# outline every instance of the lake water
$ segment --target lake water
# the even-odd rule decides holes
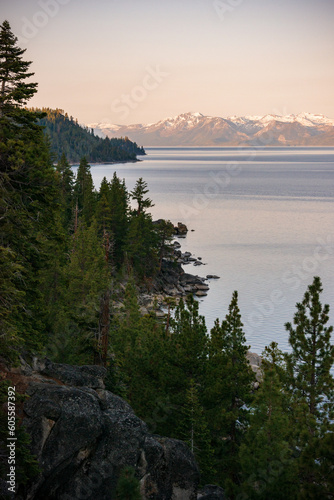
[[[331,325],[334,317],[334,148],[277,148],[255,149],[233,148],[149,148],[141,163],[93,166],[91,171],[97,188],[105,175],[109,180],[114,172],[125,180],[129,190],[133,189],[137,179],[142,176],[148,184],[149,194],[155,204],[152,210],[153,218],[169,218],[173,223],[184,222],[190,231],[185,239],[180,240],[183,251],[191,251],[195,257],[200,256],[206,265],[195,267],[188,265],[183,268],[188,272],[201,275],[216,274],[220,276],[220,280],[211,280],[208,296],[200,300],[200,311],[206,318],[207,325],[210,329],[216,317],[224,319],[234,290],[238,291],[240,309],[248,343],[253,351],[259,353],[272,341],[278,342],[281,349],[289,351],[288,336],[284,327],[285,322],[292,321],[296,302],[301,301],[308,285],[316,274],[322,278],[323,287],[322,302],[331,305]]]

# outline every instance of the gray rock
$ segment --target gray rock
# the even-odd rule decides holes
[[[204,279],[197,276],[191,275],[193,274],[183,273],[185,274],[181,275],[180,280],[181,284],[193,284],[191,285],[199,284],[203,284]]]
[[[119,476],[124,466],[133,466],[140,483],[142,500],[195,500],[199,479],[199,470],[192,454],[187,446],[181,441],[155,436],[150,434],[145,423],[136,416],[130,406],[121,398],[102,388],[95,390],[92,387],[48,384],[34,382],[29,389],[31,396],[24,404],[25,419],[23,423],[32,439],[31,448],[38,458],[42,473],[26,487],[24,494],[25,500],[75,500],[79,499],[94,500],[108,500],[115,497],[115,492]],[[80,381],[82,374],[102,374],[101,367],[74,367],[52,364],[52,370],[47,362],[50,371],[62,375],[67,372],[75,382]]]
[[[201,290],[206,291],[204,290],[209,290],[209,286],[206,284],[196,284],[195,286],[197,290]]]
[[[260,385],[256,383],[261,383],[263,380],[263,375],[261,367],[262,361],[262,360],[261,356],[255,353],[248,351],[246,355],[252,369],[255,374],[257,382],[253,385],[254,389],[257,389]]]
[[[85,386],[95,388],[104,388],[103,378],[106,376],[106,369],[101,366],[90,365],[82,366],[74,366],[62,364],[54,364],[48,358],[45,362],[45,367],[41,369],[41,373],[57,379],[66,384],[66,383],[75,386]]]
[[[197,497],[198,500],[226,500],[225,492],[224,491],[221,487],[213,485],[206,485],[198,492]]]
[[[260,367],[262,363],[262,357],[256,353],[251,353],[253,352],[248,351],[246,355],[247,358],[250,363],[250,364],[255,366]]]
[[[180,222],[178,222],[177,226],[174,227],[175,234],[179,236],[185,236],[187,234],[188,230],[187,226],[184,224]]]

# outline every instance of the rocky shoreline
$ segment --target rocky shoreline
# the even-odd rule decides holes
[[[192,264],[196,266],[206,265],[202,262],[202,257],[194,257],[190,251],[182,252],[181,248],[181,244],[177,239],[171,244],[169,255],[163,258],[159,275],[154,280],[151,292],[141,291],[138,298],[142,314],[147,314],[153,311],[157,317],[164,317],[165,314],[163,308],[167,306],[171,298],[177,303],[180,298],[192,294],[199,298],[207,296],[208,292],[210,288],[208,282],[213,279],[219,279],[220,277],[216,275],[207,275],[203,277],[185,272],[183,266]],[[174,228],[174,234],[176,238],[181,239],[186,237],[189,228],[184,224],[180,222]]]

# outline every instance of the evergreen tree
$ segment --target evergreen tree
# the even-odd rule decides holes
[[[74,204],[73,203],[74,175],[71,168],[66,158],[65,153],[63,153],[60,160],[57,165],[56,169],[59,175],[60,193],[61,198],[60,201],[63,213],[63,223],[64,227],[67,231],[71,228],[72,230],[73,228]]]
[[[199,396],[195,381],[191,378],[189,387],[186,393],[185,402],[180,411],[180,420],[178,425],[180,438],[186,442],[194,455],[199,465],[201,474],[201,485],[212,483],[215,472],[213,468],[213,450],[211,446],[211,438],[207,423],[202,406],[199,401]]]
[[[34,125],[36,118],[43,116],[39,113],[33,114],[26,111],[23,107],[27,102],[37,91],[37,83],[27,83],[26,80],[35,74],[28,71],[31,63],[22,59],[22,55],[25,53],[26,49],[20,49],[17,45],[18,38],[13,35],[10,25],[6,19],[0,27],[0,121],[1,139],[8,138],[8,134],[12,135],[13,131],[18,132],[19,127],[25,126],[24,132],[27,132],[26,125]]]
[[[245,336],[238,303],[238,294],[235,290],[232,296],[229,311],[221,325],[216,321],[211,333],[206,387],[206,399],[205,404],[212,427],[213,441],[216,454],[217,466],[219,479],[227,489],[231,497],[234,498],[240,481],[240,467],[238,459],[238,451],[249,420],[249,411],[247,407],[252,398],[251,389],[255,378],[246,357],[248,348],[245,344]]]
[[[137,276],[142,280],[155,275],[158,269],[157,242],[157,236],[153,226],[151,216],[142,212],[138,216],[137,214],[132,217],[129,224],[129,229],[127,235],[126,248],[127,250],[126,255],[130,262]]]
[[[204,390],[204,378],[207,361],[207,344],[208,342],[207,331],[204,317],[199,315],[198,304],[190,294],[186,300],[186,304],[181,298],[175,312],[174,317],[170,319],[170,326],[166,336],[166,340],[164,344],[164,362],[160,370],[161,384],[166,394],[168,394],[171,405],[171,410],[168,415],[164,424],[164,432],[168,435],[176,438],[180,438],[178,431],[179,413],[184,404],[186,393],[190,386],[190,381],[193,380],[197,385],[200,401]]]
[[[90,170],[90,166],[84,156],[81,160],[79,165],[75,182],[74,193],[76,205],[76,210],[78,211],[78,215],[82,217],[85,222],[88,226],[95,212],[95,198],[93,182]]]
[[[92,224],[87,228],[83,222],[79,223],[77,231],[73,240],[73,246],[70,253],[70,259],[64,271],[67,286],[65,288],[63,299],[64,313],[61,317],[62,329],[57,336],[57,347],[53,353],[53,358],[57,361],[65,361],[69,363],[93,363],[99,350],[99,338],[100,302],[105,292],[110,286],[109,270],[101,240],[97,234],[97,222],[93,219]]]
[[[162,261],[165,256],[169,256],[170,257],[173,253],[173,249],[169,245],[174,235],[174,228],[173,224],[169,221],[163,220],[159,220],[155,225],[155,230],[157,234],[158,246],[159,272],[162,266]]]
[[[321,306],[320,295],[322,291],[322,285],[319,277],[315,277],[305,294],[302,302],[296,305],[297,311],[294,317],[295,329],[291,323],[286,323],[286,328],[289,333],[289,342],[292,348],[292,354],[287,356],[291,387],[297,396],[306,399],[310,419],[309,424],[309,431],[312,436],[315,432],[314,424],[318,428],[320,423],[325,423],[333,419],[334,382],[331,370],[334,363],[334,346],[331,341],[332,326],[326,326],[329,319],[329,305]]]
[[[113,350],[115,354],[115,371],[123,375],[122,381],[126,388],[126,395],[135,411],[150,427],[154,431],[158,428],[159,433],[166,415],[169,410],[169,399],[163,387],[162,380],[164,357],[164,330],[153,317],[142,317],[139,308],[136,289],[131,279],[126,286],[123,310],[118,318],[113,317],[111,332]]]
[[[294,317],[294,327],[289,323],[285,324],[289,334],[289,341],[292,348],[291,354],[287,355],[288,375],[288,385],[294,396],[294,404],[295,432],[298,439],[298,447],[301,453],[299,473],[300,481],[300,498],[313,498],[319,494],[323,498],[331,498],[332,485],[324,477],[324,472],[327,468],[329,447],[333,448],[333,441],[329,436],[333,431],[333,423],[334,381],[331,372],[334,361],[334,347],[331,343],[332,326],[326,326],[329,319],[329,306],[320,303],[320,294],[322,290],[322,285],[319,277],[314,277],[313,282],[308,288],[301,303],[296,303],[297,311]],[[324,440],[326,446],[321,446]]]
[[[110,183],[110,192],[109,196],[111,215],[111,230],[113,235],[114,247],[114,259],[116,267],[120,267],[124,260],[124,254],[127,237],[128,228],[129,202],[129,196],[125,184],[125,180],[121,181],[114,172],[113,177]]]
[[[148,192],[149,191],[147,185],[147,183],[142,179],[144,178],[139,178],[133,190],[130,194],[131,198],[137,202],[137,206],[136,213],[138,216],[142,214],[145,210],[154,206],[153,201],[149,198],[145,198],[145,196]]]
[[[6,20],[0,28],[0,180],[0,220],[1,226],[0,243],[5,250],[1,255],[6,260],[10,254],[16,263],[11,268],[13,274],[11,279],[7,274],[7,279],[16,286],[20,296],[20,307],[14,307],[10,320],[11,325],[31,348],[40,349],[45,339],[42,311],[44,299],[40,289],[39,277],[41,270],[48,268],[48,242],[57,237],[55,221],[59,215],[58,188],[48,146],[45,140],[42,129],[36,122],[41,113],[31,113],[23,107],[36,91],[36,83],[24,83],[32,74],[27,71],[31,63],[23,61],[22,56],[25,51],[17,47],[17,38],[12,34],[9,24]],[[18,265],[22,273],[18,279]]]
[[[117,500],[141,500],[140,490],[140,486],[139,481],[135,476],[135,470],[131,467],[127,466],[123,468],[121,473],[117,484],[116,495]]]
[[[294,500],[298,493],[297,459],[293,456],[293,445],[294,439],[291,415],[287,410],[290,405],[290,394],[282,390],[283,354],[277,348],[277,344],[272,343],[270,347],[264,350],[262,366],[263,378],[252,405],[250,420],[250,425],[242,442],[239,451],[243,479],[242,490],[250,499],[265,499],[279,500],[283,498]]]
[[[18,342],[17,333],[17,328],[12,318],[16,315],[18,310],[22,307],[22,303],[24,298],[24,293],[19,290],[18,283],[22,278],[23,270],[19,263],[16,260],[15,254],[7,247],[0,246],[0,333],[0,351],[7,357],[11,355],[9,348],[10,346],[15,347]]]
[[[58,162],[61,158],[62,154],[65,153],[69,162],[74,163],[79,163],[81,158],[85,156],[88,162],[99,163],[126,161],[136,161],[136,155],[144,155],[145,151],[136,144],[125,138],[102,138],[94,135],[91,129],[79,125],[78,122],[71,117],[61,109],[57,109],[43,108],[40,110],[33,108],[34,113],[40,111],[44,114],[39,123],[44,129],[44,133],[49,139],[51,151]]]

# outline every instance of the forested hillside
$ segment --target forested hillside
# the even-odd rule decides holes
[[[79,125],[77,121],[62,110],[46,108],[40,109],[32,108],[33,112],[42,112],[46,115],[38,121],[44,128],[45,134],[49,137],[51,150],[55,155],[55,159],[59,160],[64,152],[70,163],[79,163],[80,159],[85,156],[89,162],[95,163],[102,162],[129,161],[136,160],[137,155],[144,155],[145,151],[142,147],[138,147],[136,143],[131,142],[127,137],[123,138],[102,138],[94,135],[93,130]]]
[[[154,225],[149,209],[153,206],[145,180],[139,178],[133,191],[129,192],[124,182],[115,173],[111,179],[104,178],[99,189],[94,190],[89,162],[83,156],[75,178],[64,151],[56,166],[40,123],[40,112],[26,110],[26,103],[35,94],[37,84],[24,81],[32,75],[7,21],[0,30],[0,164],[0,229],[0,349],[2,362],[15,365],[20,354],[47,356],[53,361],[81,365],[102,364],[108,369],[107,388],[130,402],[137,415],[143,419],[154,433],[184,440],[195,456],[201,472],[201,484],[219,484],[224,488],[227,499],[281,500],[332,499],[334,489],[334,432],[333,421],[334,385],[331,371],[334,360],[334,347],[331,341],[332,327],[328,326],[329,306],[321,304],[322,283],[316,276],[298,305],[293,322],[284,325],[289,335],[290,353],[282,353],[274,342],[264,350],[260,383],[256,381],[246,356],[248,350],[236,290],[232,295],[230,306],[209,332],[192,295],[170,306],[175,312],[158,321],[154,314],[142,314],[138,302],[138,290],[144,289],[149,292],[158,273],[171,236],[171,226],[166,220]],[[23,431],[18,440],[17,477],[21,484],[29,482],[37,472],[34,461],[28,453],[28,439]],[[0,469],[3,478],[8,470],[6,442],[8,424],[5,409],[8,385],[4,379],[0,387]],[[75,469],[76,465],[67,457],[67,467]]]

